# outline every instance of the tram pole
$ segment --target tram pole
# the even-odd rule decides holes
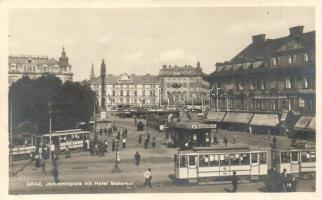
[[[52,154],[51,156],[52,150],[52,111],[51,104],[49,101],[48,105],[49,109],[49,152],[50,150],[49,154],[49,158],[51,158]]]

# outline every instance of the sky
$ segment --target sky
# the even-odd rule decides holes
[[[251,43],[251,35],[266,34],[266,38],[272,39],[287,36],[291,27],[303,24],[305,32],[315,30],[314,8],[310,7],[231,7],[196,7],[192,8],[176,7],[169,8],[161,7],[159,8],[40,8],[36,9],[16,8],[9,10],[9,54],[44,55],[58,59],[64,46],[71,65],[75,81],[89,80],[92,62],[96,76],[98,76],[101,61],[104,57],[108,73],[117,75],[123,73],[144,75],[148,73],[157,75],[162,64],[179,65],[189,65],[196,66],[198,59],[205,74],[214,72],[216,62],[223,62],[231,59],[244,48]]]

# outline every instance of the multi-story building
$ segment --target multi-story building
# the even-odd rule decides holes
[[[266,39],[264,34],[252,36],[252,43],[250,44],[233,58],[229,61],[216,64],[216,70],[207,77],[214,89],[220,88],[226,94],[228,94],[228,107],[232,110],[251,110],[258,111],[279,112],[283,110],[289,110],[301,115],[306,114],[314,116],[316,107],[315,90],[315,31],[303,33],[304,26],[297,26],[289,29],[289,35],[281,38],[271,39]],[[225,110],[227,105],[227,98],[220,98],[218,102],[219,110]]]
[[[49,58],[46,56],[19,55],[9,55],[9,70],[8,75],[9,73],[9,85],[16,81],[24,76],[27,76],[33,79],[35,79],[43,75],[48,73],[53,74],[60,78],[63,82],[68,81],[73,81],[73,74],[71,68],[73,67],[69,63],[66,54],[64,47],[60,58],[57,60],[53,58]]]
[[[159,105],[159,98],[160,86],[158,76],[148,74],[144,75],[138,75],[124,73],[120,75],[114,75],[110,74],[106,75],[105,86],[107,99],[106,104],[109,106],[125,105],[130,106],[142,106],[143,102],[147,105]],[[101,77],[93,77],[93,74],[90,82],[92,90],[95,91],[98,96],[101,96]]]
[[[200,62],[198,62],[196,67],[192,67],[191,65],[187,65],[180,67],[176,65],[175,66],[167,65],[163,65],[160,70],[159,75],[161,87],[162,98],[168,98],[174,102],[177,100],[185,100],[189,104],[191,104],[193,98],[195,104],[201,104],[202,96],[206,100],[209,93],[209,88],[210,84],[205,80],[206,74],[202,72],[202,70],[200,66]]]

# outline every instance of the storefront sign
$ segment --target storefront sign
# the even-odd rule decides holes
[[[192,127],[193,129],[204,128],[216,128],[216,124],[193,124]]]
[[[288,97],[286,96],[254,96],[254,99],[285,99]]]

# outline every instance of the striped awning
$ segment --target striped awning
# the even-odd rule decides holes
[[[249,113],[233,112],[227,112],[223,120],[222,121],[224,122],[231,123],[248,124],[249,124],[249,123],[252,118],[254,114],[253,113]]]
[[[259,126],[263,126],[274,127],[278,125],[279,123],[278,114],[255,114],[250,124],[252,125]]]
[[[209,122],[222,122],[223,119],[226,113],[227,112],[222,112],[210,111],[207,116],[207,117],[206,121]]]
[[[309,124],[312,119],[312,116],[301,116],[297,122],[294,127],[294,129],[300,130],[304,130]]]

